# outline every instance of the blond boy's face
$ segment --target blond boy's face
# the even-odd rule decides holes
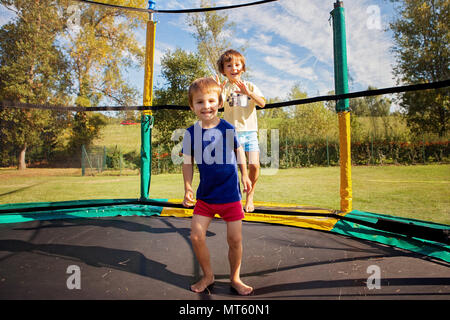
[[[203,92],[199,90],[193,93],[192,104],[191,108],[194,112],[200,121],[206,124],[216,120],[217,119],[218,109],[220,107],[219,98],[217,92]]]
[[[240,59],[233,57],[229,62],[225,62],[223,67],[224,71],[224,74],[231,82],[240,80],[241,76],[244,71],[244,67]]]

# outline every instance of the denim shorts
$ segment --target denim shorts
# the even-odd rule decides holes
[[[258,140],[257,131],[238,131],[237,134],[239,141],[243,148],[246,152],[252,151],[256,151],[259,152],[259,144]]]

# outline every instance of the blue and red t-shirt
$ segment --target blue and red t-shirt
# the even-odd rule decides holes
[[[197,191],[196,198],[208,203],[215,204],[228,203],[242,200],[241,198],[239,179],[235,150],[240,146],[235,129],[231,124],[221,118],[219,123],[216,127],[204,130],[198,122],[187,129],[184,136],[182,153],[189,156],[193,155],[200,173],[200,183]]]

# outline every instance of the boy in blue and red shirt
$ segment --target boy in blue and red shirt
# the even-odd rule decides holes
[[[203,277],[190,287],[193,292],[202,292],[209,286],[214,283],[214,274],[211,267],[209,251],[206,245],[206,231],[215,214],[219,214],[227,223],[227,240],[229,247],[230,279],[232,288],[240,295],[252,294],[253,288],[242,282],[240,278],[240,270],[242,258],[242,221],[244,214],[242,206],[238,170],[239,165],[244,192],[251,190],[251,183],[247,173],[244,149],[240,146],[234,127],[226,121],[217,117],[218,110],[223,104],[220,86],[212,78],[201,78],[193,82],[189,89],[189,104],[191,109],[196,115],[199,121],[187,129],[183,141],[183,173],[185,193],[183,205],[187,207],[194,203],[194,192],[192,187],[194,158],[200,173],[200,182],[196,196],[197,200],[191,225],[191,239],[194,251],[203,273]]]

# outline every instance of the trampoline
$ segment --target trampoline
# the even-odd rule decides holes
[[[418,245],[425,253],[442,252],[441,259],[380,243],[356,238],[348,228],[342,227],[337,231],[335,218],[328,217],[331,213],[319,208],[303,207],[280,208],[279,213],[286,209],[292,212],[304,211],[305,217],[277,215],[274,207],[263,207],[258,203],[257,211],[272,210],[273,216],[257,213],[249,214],[243,226],[243,240],[244,250],[241,277],[255,288],[254,295],[247,297],[238,296],[230,290],[226,237],[226,224],[220,219],[214,219],[206,235],[217,283],[207,292],[197,294],[189,291],[189,285],[202,275],[193,253],[189,237],[191,209],[177,208],[177,204],[161,201],[173,207],[158,207],[153,205],[123,204],[119,202],[105,207],[103,202],[85,201],[82,208],[71,208],[65,203],[52,203],[52,207],[66,205],[66,209],[52,210],[45,213],[44,208],[31,208],[25,205],[3,206],[2,218],[9,218],[10,223],[0,224],[0,299],[79,299],[230,300],[365,299],[450,299],[450,272],[447,245],[430,242],[404,237],[403,241]],[[70,288],[71,266],[79,267],[79,288]],[[387,232],[362,229],[360,235],[369,233],[373,237],[383,238]],[[378,283],[372,281],[373,266],[380,271]],[[307,213],[325,212],[322,217],[310,217]],[[5,210],[20,212],[16,214],[5,214]],[[391,240],[403,236],[390,234]],[[264,222],[258,222],[258,216],[264,216]],[[300,228],[295,223],[306,227]]]
[[[64,202],[8,204],[0,205],[0,299],[20,300],[27,299],[87,299],[206,300],[247,300],[352,299],[417,299],[450,300],[450,226],[428,222],[352,210],[350,142],[348,99],[353,97],[377,95],[382,93],[448,87],[449,80],[417,87],[390,88],[349,94],[347,85],[344,24],[342,3],[338,0],[332,13],[336,26],[336,95],[316,98],[317,101],[336,100],[340,126],[341,170],[341,210],[272,203],[256,203],[255,212],[246,214],[243,227],[243,254],[241,278],[255,289],[252,296],[240,297],[230,290],[225,223],[219,219],[213,219],[206,236],[216,280],[214,286],[201,294],[191,292],[188,287],[202,275],[189,240],[192,208],[183,208],[179,199],[151,199],[149,193],[151,173],[151,132],[154,122],[151,110],[167,109],[184,110],[183,106],[151,106],[153,69],[154,21],[148,20],[146,67],[144,91],[144,106],[133,109],[144,111],[141,123],[141,198],[135,199],[85,200]],[[266,108],[313,102],[311,98],[269,105]],[[86,111],[126,110],[130,107],[107,109],[94,107],[82,109]],[[4,107],[30,108],[35,106],[20,104],[5,105],[2,101]],[[248,5],[261,4],[272,0],[252,2]],[[151,14],[165,11],[148,9]]]

